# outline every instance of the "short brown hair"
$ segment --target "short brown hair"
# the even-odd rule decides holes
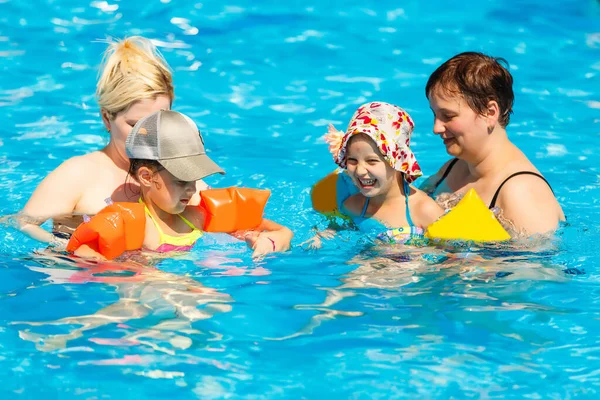
[[[440,91],[451,94],[457,94],[463,97],[471,109],[480,114],[484,114],[489,101],[497,101],[500,111],[499,123],[505,128],[509,123],[514,99],[514,95],[512,87],[513,79],[507,68],[508,64],[505,59],[492,57],[478,52],[464,52],[453,57],[436,69],[430,76],[425,89],[428,99],[433,91]]]

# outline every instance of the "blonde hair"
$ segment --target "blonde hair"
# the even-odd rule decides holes
[[[172,102],[174,98],[174,90],[171,71],[166,61],[151,41],[139,36],[132,36],[121,41],[111,42],[103,57],[100,77],[97,84],[96,94],[100,107],[106,110],[112,118],[118,113],[129,108],[134,102],[144,99],[152,99],[160,95],[167,95]]]

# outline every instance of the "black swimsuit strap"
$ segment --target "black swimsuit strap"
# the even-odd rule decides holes
[[[458,160],[458,158],[454,158],[449,164],[447,168],[442,176],[433,187],[433,191],[435,192],[441,183],[446,179],[449,174],[451,170],[454,166]]]
[[[550,188],[553,193],[554,193],[552,188],[551,186],[545,178],[541,175],[535,172],[529,171],[521,171],[515,173],[511,175],[502,182],[495,193],[495,194],[489,206],[489,210],[490,209],[494,207],[498,197],[500,191],[504,184],[512,178],[516,176],[523,175],[531,175],[536,176],[543,180]]]

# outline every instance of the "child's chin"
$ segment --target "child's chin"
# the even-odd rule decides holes
[[[180,214],[184,211],[186,207],[184,204],[181,203],[177,205],[171,210],[172,215],[173,214]]]
[[[372,197],[378,194],[378,188],[368,188],[360,187],[360,192],[366,197]]]

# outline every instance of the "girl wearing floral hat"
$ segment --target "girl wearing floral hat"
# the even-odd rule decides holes
[[[443,214],[443,209],[423,192],[409,185],[422,174],[421,170],[410,147],[410,137],[414,127],[411,117],[401,108],[391,104],[380,102],[371,102],[360,107],[353,116],[345,133],[337,131],[331,124],[325,139],[336,163],[348,173],[359,192],[344,201],[340,211],[351,219],[356,227],[361,231],[390,243],[404,243],[410,238],[423,235],[424,229]]]

